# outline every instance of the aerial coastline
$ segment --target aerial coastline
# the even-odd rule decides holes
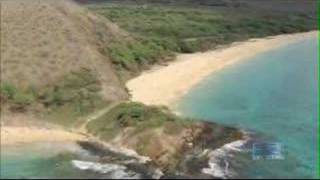
[[[131,94],[131,100],[143,103],[149,105],[155,105],[166,106],[173,109],[176,101],[204,78],[210,74],[220,70],[229,65],[238,63],[247,58],[256,54],[308,37],[310,37],[318,32],[316,31],[311,31],[306,33],[287,34],[256,39],[252,39],[242,42],[237,42],[230,45],[206,52],[201,52],[189,54],[182,54],[178,55],[175,61],[169,63],[165,66],[156,65],[150,70],[144,72],[139,76],[127,82],[127,86]],[[1,126],[1,145],[12,145],[22,143],[29,143],[45,141],[74,141],[85,140],[87,136],[74,132],[66,131],[62,129],[46,129],[34,127]],[[153,80],[157,78],[157,82]]]
[[[242,42],[235,42],[228,46],[205,52],[200,52],[189,54],[182,54],[178,55],[175,61],[169,63],[165,66],[156,66],[150,70],[143,73],[138,77],[128,81],[127,86],[131,94],[131,100],[141,102],[150,105],[161,105],[168,106],[173,108],[176,101],[204,78],[210,74],[220,70],[229,65],[235,64],[247,59],[252,56],[269,50],[275,48],[315,35],[318,31],[313,31],[305,33],[287,34],[256,39],[252,39]]]
[[[316,102],[309,102],[313,91],[316,54],[315,41],[319,34],[314,2],[281,2],[269,0],[261,5],[257,1],[230,0],[132,1],[86,0],[36,1],[11,0],[0,2],[3,9],[1,16],[1,42],[0,111],[1,178],[97,178],[126,179],[131,178],[152,179],[198,179],[268,177],[291,177],[282,167],[292,167],[292,177],[302,177],[300,162],[304,165],[303,171],[308,175],[312,169],[311,153],[303,153],[313,145],[309,136],[311,127],[310,113]],[[291,134],[287,144],[293,154],[278,165],[266,166],[263,162],[253,163],[251,154],[254,143],[269,143],[280,139],[287,142],[287,133]],[[294,149],[298,144],[301,148]],[[298,129],[299,133],[292,133]]]

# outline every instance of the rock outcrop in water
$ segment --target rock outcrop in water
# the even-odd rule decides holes
[[[102,116],[90,122],[87,126],[90,133],[95,136],[100,138],[100,140],[105,141],[117,147],[123,147],[134,150],[140,155],[149,157],[152,161],[151,162],[155,167],[159,167],[162,171],[168,174],[174,173],[179,170],[188,176],[192,176],[197,173],[201,172],[201,169],[208,166],[208,157],[197,158],[199,154],[203,153],[206,149],[215,149],[220,147],[225,144],[242,138],[242,133],[237,129],[207,122],[187,120],[170,113],[166,110],[158,107],[147,106],[137,103],[124,103],[115,107]],[[88,145],[86,147],[103,156],[103,152],[100,145]],[[196,158],[185,158],[189,156],[193,156]]]

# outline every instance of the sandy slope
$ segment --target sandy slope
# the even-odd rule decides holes
[[[1,145],[8,145],[22,143],[43,142],[52,142],[71,141],[84,140],[86,137],[82,135],[66,131],[57,129],[50,129],[35,127],[20,127],[8,126],[4,126],[2,127],[1,128]]]
[[[178,55],[176,61],[175,61],[164,67],[156,67],[149,71],[144,73],[128,82],[127,86],[131,93],[133,101],[138,101],[150,105],[167,105],[173,107],[175,101],[205,77],[212,73],[220,70],[229,65],[233,65],[254,55],[291,42],[297,41],[302,38],[316,34],[316,30],[312,32],[287,35],[281,35],[259,39],[253,39],[243,42],[234,43],[230,46],[210,51],[191,54],[184,54]]]

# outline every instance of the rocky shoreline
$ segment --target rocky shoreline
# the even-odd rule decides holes
[[[122,154],[122,153],[110,151],[105,145],[98,141],[91,140],[87,141],[78,141],[78,144],[84,149],[95,155],[100,157],[100,161],[106,163],[111,161],[114,162],[127,160],[131,159],[131,163],[128,163],[129,167],[137,170],[147,178],[152,177],[158,169],[161,171],[161,178],[190,178],[195,177],[208,178],[212,178],[212,176],[201,173],[201,169],[208,167],[209,155],[207,150],[213,150],[219,148],[224,145],[244,138],[244,136],[242,132],[236,128],[228,127],[209,122],[196,122],[196,128],[191,128],[185,131],[184,135],[180,139],[181,143],[177,144],[175,153],[171,153],[164,148],[158,150],[162,152],[159,156],[154,156],[153,153],[147,154],[140,154],[138,155],[150,157],[150,161],[140,164],[137,158]],[[110,157],[110,153],[113,154],[111,160]],[[132,149],[136,151],[138,149]]]

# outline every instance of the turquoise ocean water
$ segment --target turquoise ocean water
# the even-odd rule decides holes
[[[315,177],[316,142],[317,101],[317,37],[312,37],[271,50],[257,55],[232,66],[226,68],[209,76],[195,87],[186,95],[182,99],[179,103],[178,108],[185,115],[225,124],[241,128],[252,133],[250,141],[243,148],[243,152],[235,155],[230,161],[230,171],[234,171],[233,176],[243,178],[297,178],[301,177],[310,178]],[[281,145],[280,151],[282,158],[260,159],[256,159],[253,153],[253,149],[254,145],[269,144],[274,143]]]
[[[179,103],[179,110],[186,115],[213,121],[228,125],[235,126],[253,133],[252,137],[243,148],[243,152],[236,152],[231,156],[226,156],[218,150],[215,154],[222,154],[221,166],[228,164],[228,171],[231,177],[252,178],[274,177],[279,178],[296,177],[305,177],[310,178],[314,177],[315,153],[315,122],[317,113],[316,70],[316,37],[314,37],[260,54],[240,63],[227,67],[223,70],[208,77],[190,91]],[[106,164],[91,164],[100,160],[75,144],[39,143],[37,144],[30,144],[1,147],[0,172],[0,178],[128,178],[132,177],[139,178],[147,177],[148,172],[140,172],[141,168],[127,166],[125,162],[110,162]],[[252,154],[252,147],[254,143],[276,142],[282,144],[284,160],[254,160]],[[225,167],[213,170],[220,171]],[[114,159],[114,155],[110,154],[111,159]]]
[[[0,178],[92,178],[96,176],[94,173],[81,171],[71,165],[70,160],[74,157],[71,157],[71,153],[75,153],[74,158],[78,155],[75,154],[82,154],[81,149],[77,145],[69,143],[57,144],[59,143],[35,143],[31,144],[24,144],[12,146],[2,146],[1,149],[0,174]]]
[[[142,163],[137,162],[134,158],[130,157],[125,154],[119,154],[109,151],[104,151],[103,160],[100,156],[85,149],[76,143],[67,143],[63,142],[57,143],[50,142],[42,143],[21,144],[17,145],[3,146],[1,149],[0,174],[0,178],[18,178],[37,179],[50,178],[61,179],[65,178],[72,179],[110,179],[149,178],[155,174],[155,171],[149,168]]]

